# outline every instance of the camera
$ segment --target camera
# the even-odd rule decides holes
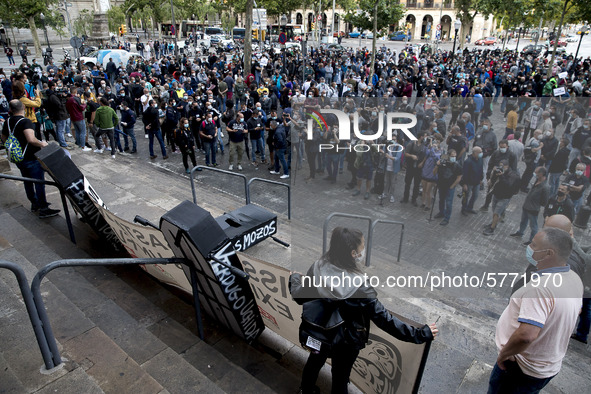
[[[505,169],[501,166],[495,166],[493,170],[495,174],[499,175],[503,174],[504,170]]]
[[[440,166],[446,166],[449,162],[449,155],[442,154],[440,158],[439,163]]]

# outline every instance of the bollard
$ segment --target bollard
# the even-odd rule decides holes
[[[587,224],[591,215],[591,207],[587,205],[583,205],[580,209],[573,223],[573,225],[579,228],[585,229],[587,228]]]

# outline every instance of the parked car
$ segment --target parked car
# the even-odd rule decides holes
[[[389,36],[389,39],[393,41],[403,41],[407,39],[407,35],[402,31],[397,31]]]
[[[547,49],[546,45],[540,45],[542,44],[535,45],[531,44],[533,45],[529,45],[525,46],[522,50],[522,53],[526,55],[531,55],[535,57],[537,57],[543,52],[547,50]]]
[[[107,63],[109,62],[109,58],[112,58],[114,63],[118,66],[122,64],[124,68],[130,59],[138,58],[143,59],[143,58],[139,53],[131,52],[127,52],[126,50],[112,49],[105,49],[89,53],[88,56],[84,56],[80,57],[81,63],[91,68],[96,65],[102,65],[106,70]]]
[[[495,37],[487,37],[477,40],[475,43],[475,45],[495,45],[497,42],[497,38]]]
[[[566,42],[577,42],[579,39],[574,35],[568,35],[566,38]]]
[[[561,47],[565,47],[567,46],[567,42],[562,40],[558,40],[558,46]],[[550,46],[553,47],[555,43],[555,41],[553,40],[551,41],[550,42]]]
[[[360,32],[356,31],[352,32],[349,32],[349,38],[358,38],[361,34]]]

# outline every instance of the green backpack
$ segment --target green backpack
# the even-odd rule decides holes
[[[20,143],[12,131],[10,127],[10,123],[8,119],[7,124],[9,133],[9,137],[7,139],[5,143],[5,147],[7,151],[8,155],[10,161],[14,163],[19,163],[23,161],[26,150],[28,146],[28,142],[23,151]],[[15,129],[18,124],[23,118],[21,117],[14,127]]]

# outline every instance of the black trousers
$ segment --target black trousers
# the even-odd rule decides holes
[[[358,349],[347,347],[343,347],[333,351],[332,358],[332,385],[331,394],[348,394],[347,386],[349,382],[350,374],[354,363],[359,353]],[[311,353],[303,370],[301,386],[302,394],[310,393],[314,392],[314,388],[320,371],[329,357],[328,355],[319,353]]]
[[[316,170],[316,157],[318,154],[318,152],[314,152],[309,149],[306,149],[306,156],[308,161],[309,169],[309,177],[311,178],[315,178]]]
[[[406,167],[405,184],[405,188],[403,200],[408,202],[410,191],[410,185],[414,182],[413,186],[412,201],[415,201],[418,197],[419,193],[419,189],[421,181],[421,168]]]
[[[193,167],[192,168],[196,166],[196,160],[194,150],[187,147],[182,147],[182,146],[178,148],[180,148],[182,155],[182,161],[185,168],[185,170],[189,169],[188,164],[188,158],[190,158],[193,165]]]

